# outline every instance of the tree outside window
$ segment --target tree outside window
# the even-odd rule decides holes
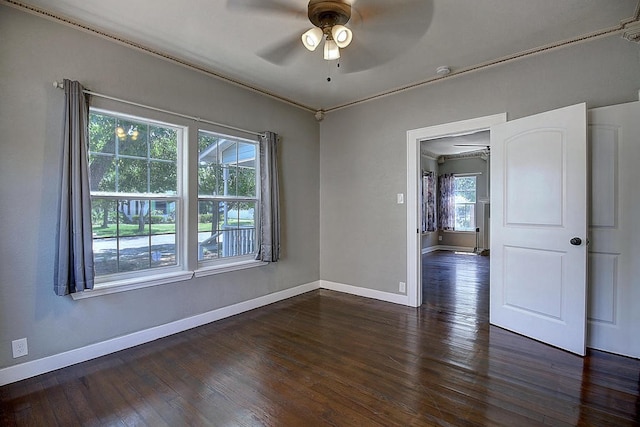
[[[455,201],[455,230],[460,231],[475,231],[476,183],[476,176],[465,176],[463,177],[455,177],[454,189]]]

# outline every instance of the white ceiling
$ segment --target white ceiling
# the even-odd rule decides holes
[[[468,134],[426,140],[421,142],[421,148],[422,154],[431,157],[448,156],[466,153],[477,152],[486,153],[490,146],[490,135],[489,131],[480,131]]]
[[[321,47],[313,53],[305,50],[300,41],[300,35],[311,26],[306,16],[307,0],[192,0],[188,1],[148,0],[9,0],[16,5],[25,4],[132,43],[140,44],[149,50],[172,57],[215,74],[290,101],[310,110],[331,110],[378,95],[428,82],[436,78],[435,68],[446,65],[455,73],[554,45],[561,45],[604,33],[621,32],[624,23],[637,19],[639,0],[354,0],[352,18],[348,25],[354,32],[354,43],[342,50],[341,67],[322,59]],[[287,55],[278,58],[279,51]]]

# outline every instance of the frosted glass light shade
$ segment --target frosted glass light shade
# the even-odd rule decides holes
[[[352,31],[346,27],[342,25],[334,25],[331,30],[333,40],[334,40],[339,48],[343,48],[348,46],[352,40]]]
[[[333,60],[338,59],[340,58],[340,54],[339,49],[335,41],[330,39],[325,40],[324,51],[324,59],[327,60]]]
[[[322,39],[323,33],[321,29],[317,27],[314,27],[303,34],[301,38],[304,46],[310,51],[314,51],[320,43]]]

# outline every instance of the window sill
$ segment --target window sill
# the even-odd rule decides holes
[[[107,284],[100,284],[95,286],[93,290],[89,290],[82,292],[71,293],[73,300],[77,300],[122,292],[138,289],[183,281],[191,279],[194,275],[192,271],[181,271],[178,272],[141,277],[130,279],[111,282]]]
[[[71,294],[72,300],[78,300],[128,291],[138,289],[189,280],[194,277],[202,277],[267,265],[270,263],[250,259],[217,266],[209,266],[202,268],[195,272],[189,271],[185,271],[141,277],[130,279],[117,281],[96,285],[94,289]]]
[[[203,267],[196,271],[194,274],[195,277],[203,277],[218,274],[240,270],[263,266],[269,264],[269,263],[252,259],[250,260],[245,260],[239,261],[232,263],[227,263],[222,265],[210,266]]]

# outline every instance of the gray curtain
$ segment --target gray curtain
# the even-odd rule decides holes
[[[438,176],[438,184],[439,188],[438,195],[438,225],[440,230],[454,230],[455,224],[455,178],[453,174],[446,174]]]
[[[267,262],[277,262],[280,256],[280,226],[279,203],[279,191],[277,157],[277,135],[272,132],[267,132],[259,137],[259,148],[261,188],[260,227],[260,231],[258,245],[258,252],[255,259]]]
[[[93,262],[88,152],[88,131],[89,103],[80,83],[64,79],[65,100],[62,145],[61,185],[58,224],[58,235],[54,282],[54,291],[58,296],[94,288],[94,267]]]
[[[430,232],[436,230],[435,199],[436,195],[435,174],[431,171],[422,171],[422,232]]]

